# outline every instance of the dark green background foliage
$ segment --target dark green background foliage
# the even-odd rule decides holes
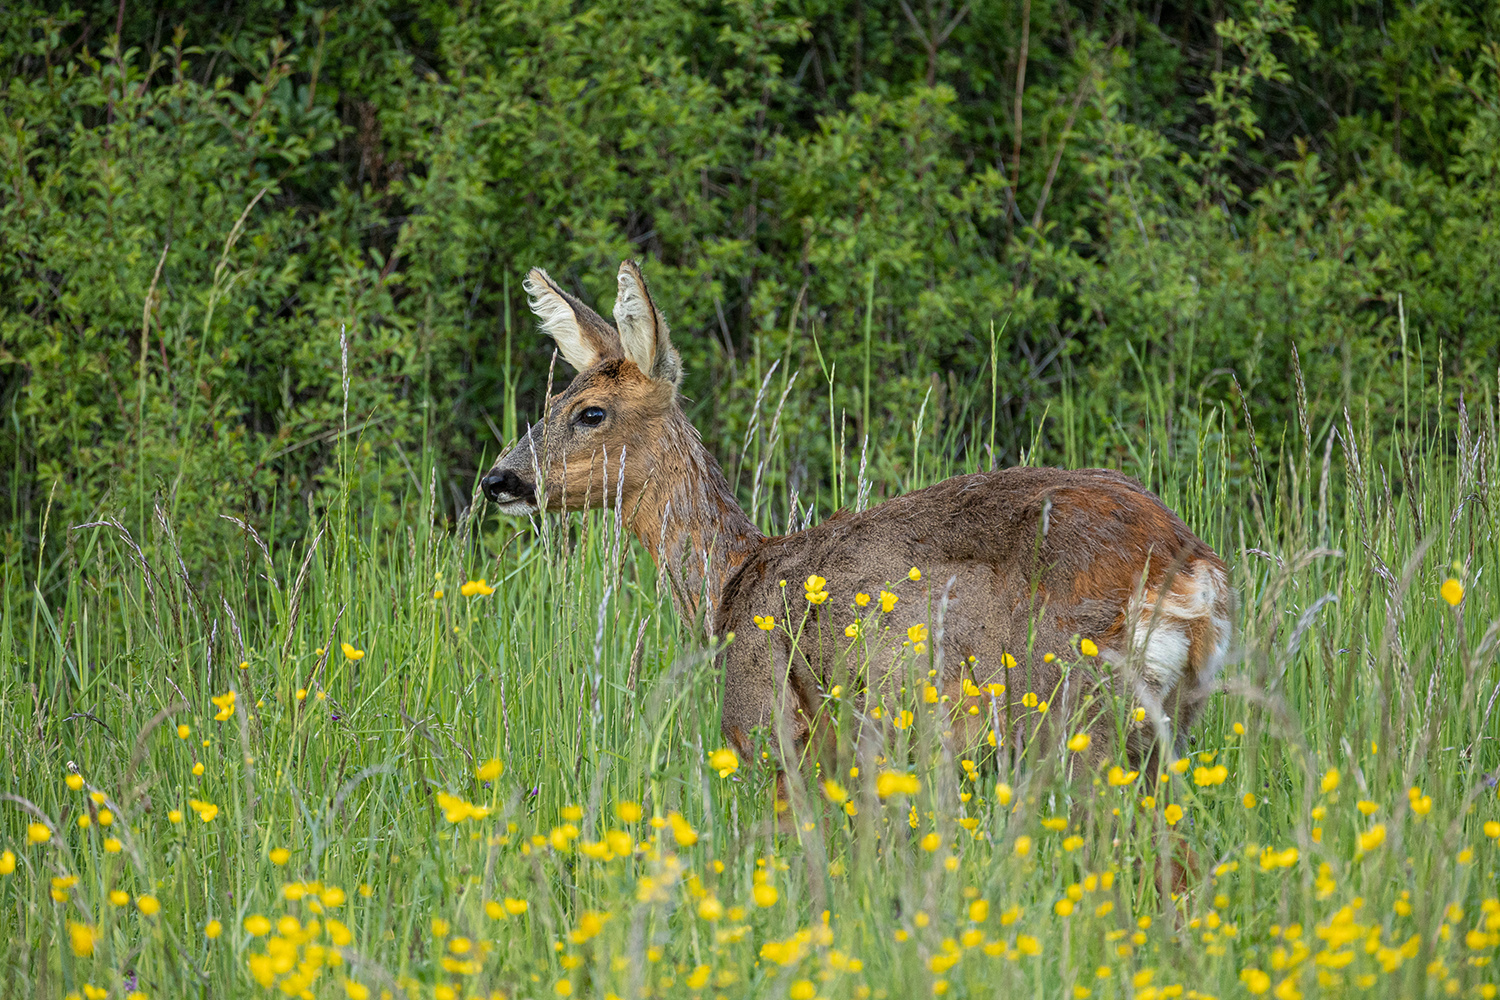
[[[158,498],[198,572],[239,529],[218,514],[245,516],[275,543],[300,535],[330,497],[340,441],[369,489],[406,503],[434,488],[451,513],[469,503],[475,473],[540,405],[549,355],[525,311],[519,276],[536,264],[607,313],[619,259],[642,257],[687,362],[694,419],[731,471],[754,464],[739,455],[761,382],[776,361],[767,410],[796,369],[783,423],[798,459],[767,470],[778,524],[791,488],[829,511],[842,440],[851,465],[867,432],[878,483],[908,485],[926,478],[915,456],[936,453],[953,466],[1013,462],[1035,443],[1046,461],[1111,461],[1150,479],[1158,456],[1226,430],[1244,440],[1246,412],[1274,439],[1291,410],[1296,345],[1316,428],[1354,408],[1394,431],[1436,400],[1403,398],[1401,385],[1488,395],[1500,357],[1500,46],[1496,3],[1220,0],[1214,3],[868,0],[546,3],[153,3],[109,1],[58,7],[11,3],[0,14],[0,479],[9,495],[0,518],[7,560],[35,553],[49,508],[52,530],[110,514],[137,530]]]

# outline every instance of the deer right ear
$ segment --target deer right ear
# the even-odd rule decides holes
[[[532,268],[523,282],[523,288],[528,295],[530,308],[541,322],[541,329],[555,341],[565,361],[579,372],[608,358],[620,356],[621,352],[617,335],[596,313],[560,289],[543,269]]]

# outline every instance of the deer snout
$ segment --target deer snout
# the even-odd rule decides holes
[[[519,502],[530,503],[533,499],[535,489],[512,470],[493,470],[482,479],[481,486],[484,493],[489,499],[503,506]]]

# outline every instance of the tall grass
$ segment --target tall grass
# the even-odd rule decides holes
[[[766,769],[722,758],[712,654],[677,617],[649,559],[608,514],[558,516],[537,527],[483,514],[445,522],[427,455],[417,457],[405,496],[379,494],[380,464],[408,461],[349,436],[339,444],[343,492],[312,540],[288,545],[245,528],[213,591],[194,583],[174,556],[169,515],[146,524],[46,525],[41,561],[63,568],[65,585],[41,589],[39,567],[6,564],[0,620],[0,996],[770,997],[1311,995],[1494,996],[1500,806],[1495,789],[1500,596],[1488,580],[1497,557],[1491,484],[1500,481],[1494,400],[1452,412],[1426,387],[1412,386],[1412,417],[1391,433],[1368,414],[1293,412],[1248,455],[1232,451],[1227,431],[1245,416],[1159,391],[1160,410],[1145,430],[1101,424],[1064,392],[1029,459],[1117,465],[1145,480],[1230,562],[1239,599],[1237,652],[1182,764],[1160,775],[1058,779],[1066,748],[1033,746],[1025,760],[953,757],[940,738],[944,707],[913,698],[912,738],[878,756],[844,757],[778,825]],[[935,428],[914,415],[911,439],[868,444],[877,495],[990,463],[980,445],[992,387],[978,387]],[[799,443],[777,419],[788,372],[769,370],[740,483],[785,482]],[[842,439],[835,401],[858,396],[824,372],[842,502],[860,496],[860,450]],[[758,496],[766,527],[787,523],[789,497]],[[1174,895],[1155,876],[1193,857],[1197,870]]]

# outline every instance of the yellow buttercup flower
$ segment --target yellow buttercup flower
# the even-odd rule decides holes
[[[1193,773],[1194,782],[1200,786],[1215,786],[1223,783],[1228,778],[1228,769],[1223,765],[1216,765],[1212,767],[1200,767],[1195,769]]]
[[[142,895],[136,899],[136,905],[139,911],[144,915],[149,917],[155,915],[160,912],[161,906],[160,902],[153,896],[149,895]]]
[[[1087,750],[1091,743],[1091,738],[1090,734],[1084,732],[1080,732],[1071,737],[1068,741],[1067,745],[1068,749],[1074,752],[1082,752]]]
[[[912,567],[908,572],[907,576],[909,580],[914,581],[912,582],[920,581],[922,577],[921,571],[916,567]]]
[[[1272,870],[1278,868],[1287,868],[1293,866],[1301,856],[1297,847],[1289,847],[1279,851],[1273,848],[1267,847],[1261,851],[1259,861],[1260,867],[1264,870]]]
[[[491,807],[477,806],[459,797],[445,792],[438,792],[435,797],[439,806],[444,812],[445,819],[452,824],[457,824],[469,819],[482,819],[490,815],[492,811]]]
[[[827,582],[825,578],[815,574],[809,576],[804,583],[805,597],[808,602],[817,605],[824,603],[828,597],[826,586]]]
[[[84,782],[82,776],[76,773],[73,773],[66,776],[65,783],[69,789],[77,791],[82,789]]]
[[[1253,995],[1260,995],[1266,993],[1271,987],[1271,977],[1262,970],[1255,968],[1246,968],[1240,972],[1239,977],[1246,987],[1247,991]]]
[[[754,614],[753,619],[756,626],[763,631],[770,631],[774,629],[775,625],[775,618],[769,615],[763,616]]]
[[[88,957],[94,954],[95,946],[101,935],[97,927],[69,920],[67,924],[70,948],[73,954],[78,957]]]
[[[883,613],[890,613],[899,599],[895,594],[882,590],[879,595],[881,607]]]
[[[879,797],[883,799],[899,794],[917,794],[920,790],[920,781],[916,775],[892,771],[882,771],[877,778],[876,790]]]
[[[1386,827],[1382,824],[1376,824],[1366,831],[1357,835],[1356,839],[1358,850],[1361,854],[1370,852],[1381,846],[1386,838]]]
[[[1087,656],[1097,656],[1099,652],[1098,646],[1091,639],[1085,638],[1080,641],[1080,651]]]
[[[205,937],[211,940],[216,939],[222,934],[223,926],[219,920],[215,919],[211,919],[206,924],[204,930]]]
[[[504,766],[498,758],[492,758],[477,769],[476,774],[478,780],[487,782],[495,780],[503,774]]]
[[[27,837],[30,844],[41,844],[49,842],[52,835],[49,827],[41,823],[30,823],[27,829]]]
[[[855,595],[854,601],[857,606],[864,607],[870,603],[871,595],[861,592]]]
[[[1461,582],[1454,578],[1448,578],[1440,587],[1440,596],[1451,606],[1457,606],[1463,599],[1465,591]]]
[[[215,721],[226,721],[235,713],[236,693],[233,689],[224,694],[211,697],[211,701],[219,710],[214,717]]]
[[[362,659],[366,653],[362,650],[358,649],[348,642],[343,642],[341,646],[345,659],[352,662]]]
[[[722,748],[712,752],[709,756],[708,761],[711,767],[716,770],[721,778],[726,778],[737,770],[739,766],[739,759],[734,750],[729,748]]]

